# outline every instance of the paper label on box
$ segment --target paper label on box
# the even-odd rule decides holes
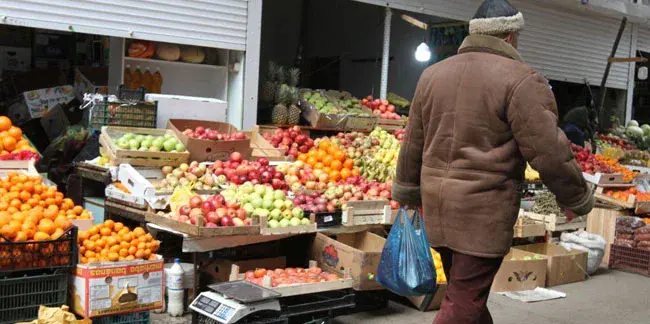
[[[91,299],[90,302],[90,307],[91,311],[93,311],[105,309],[110,307],[111,305],[111,300],[107,298],[103,298],[105,299]]]
[[[334,220],[333,217],[334,216],[328,215],[324,217],[324,222],[332,222]]]
[[[90,290],[89,294],[91,299],[97,299],[108,298],[110,294],[110,287],[109,285],[105,285],[99,284],[101,285],[96,285],[90,286]]]

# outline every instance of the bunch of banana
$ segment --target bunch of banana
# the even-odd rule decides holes
[[[527,163],[525,173],[525,180],[528,182],[538,182],[541,180],[540,177],[539,173],[535,170]]]

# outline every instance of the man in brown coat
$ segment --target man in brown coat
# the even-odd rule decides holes
[[[570,216],[587,214],[593,207],[593,196],[569,147],[569,142],[557,125],[558,119],[555,100],[547,80],[524,62],[516,49],[518,33],[524,23],[522,14],[506,0],[485,0],[470,23],[470,34],[461,45],[459,54],[427,68],[420,78],[411,107],[405,140],[401,148],[392,194],[394,199],[409,206],[422,206],[425,226],[431,245],[441,251],[444,266],[449,270],[449,287],[434,324],[493,323],[486,305],[491,284],[504,256],[508,253],[513,237],[513,227],[519,211],[521,190],[526,160],[539,172],[544,182]]]

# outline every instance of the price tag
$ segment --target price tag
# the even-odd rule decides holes
[[[324,222],[332,222],[334,220],[332,215],[328,215],[324,217]]]

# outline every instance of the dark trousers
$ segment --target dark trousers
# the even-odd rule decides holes
[[[433,323],[438,324],[493,324],[492,318],[487,307],[487,302],[491,286],[495,276],[502,262],[503,258],[493,259],[476,257],[456,252],[446,248],[435,248],[441,256],[445,273],[448,280],[448,287],[440,309]]]

